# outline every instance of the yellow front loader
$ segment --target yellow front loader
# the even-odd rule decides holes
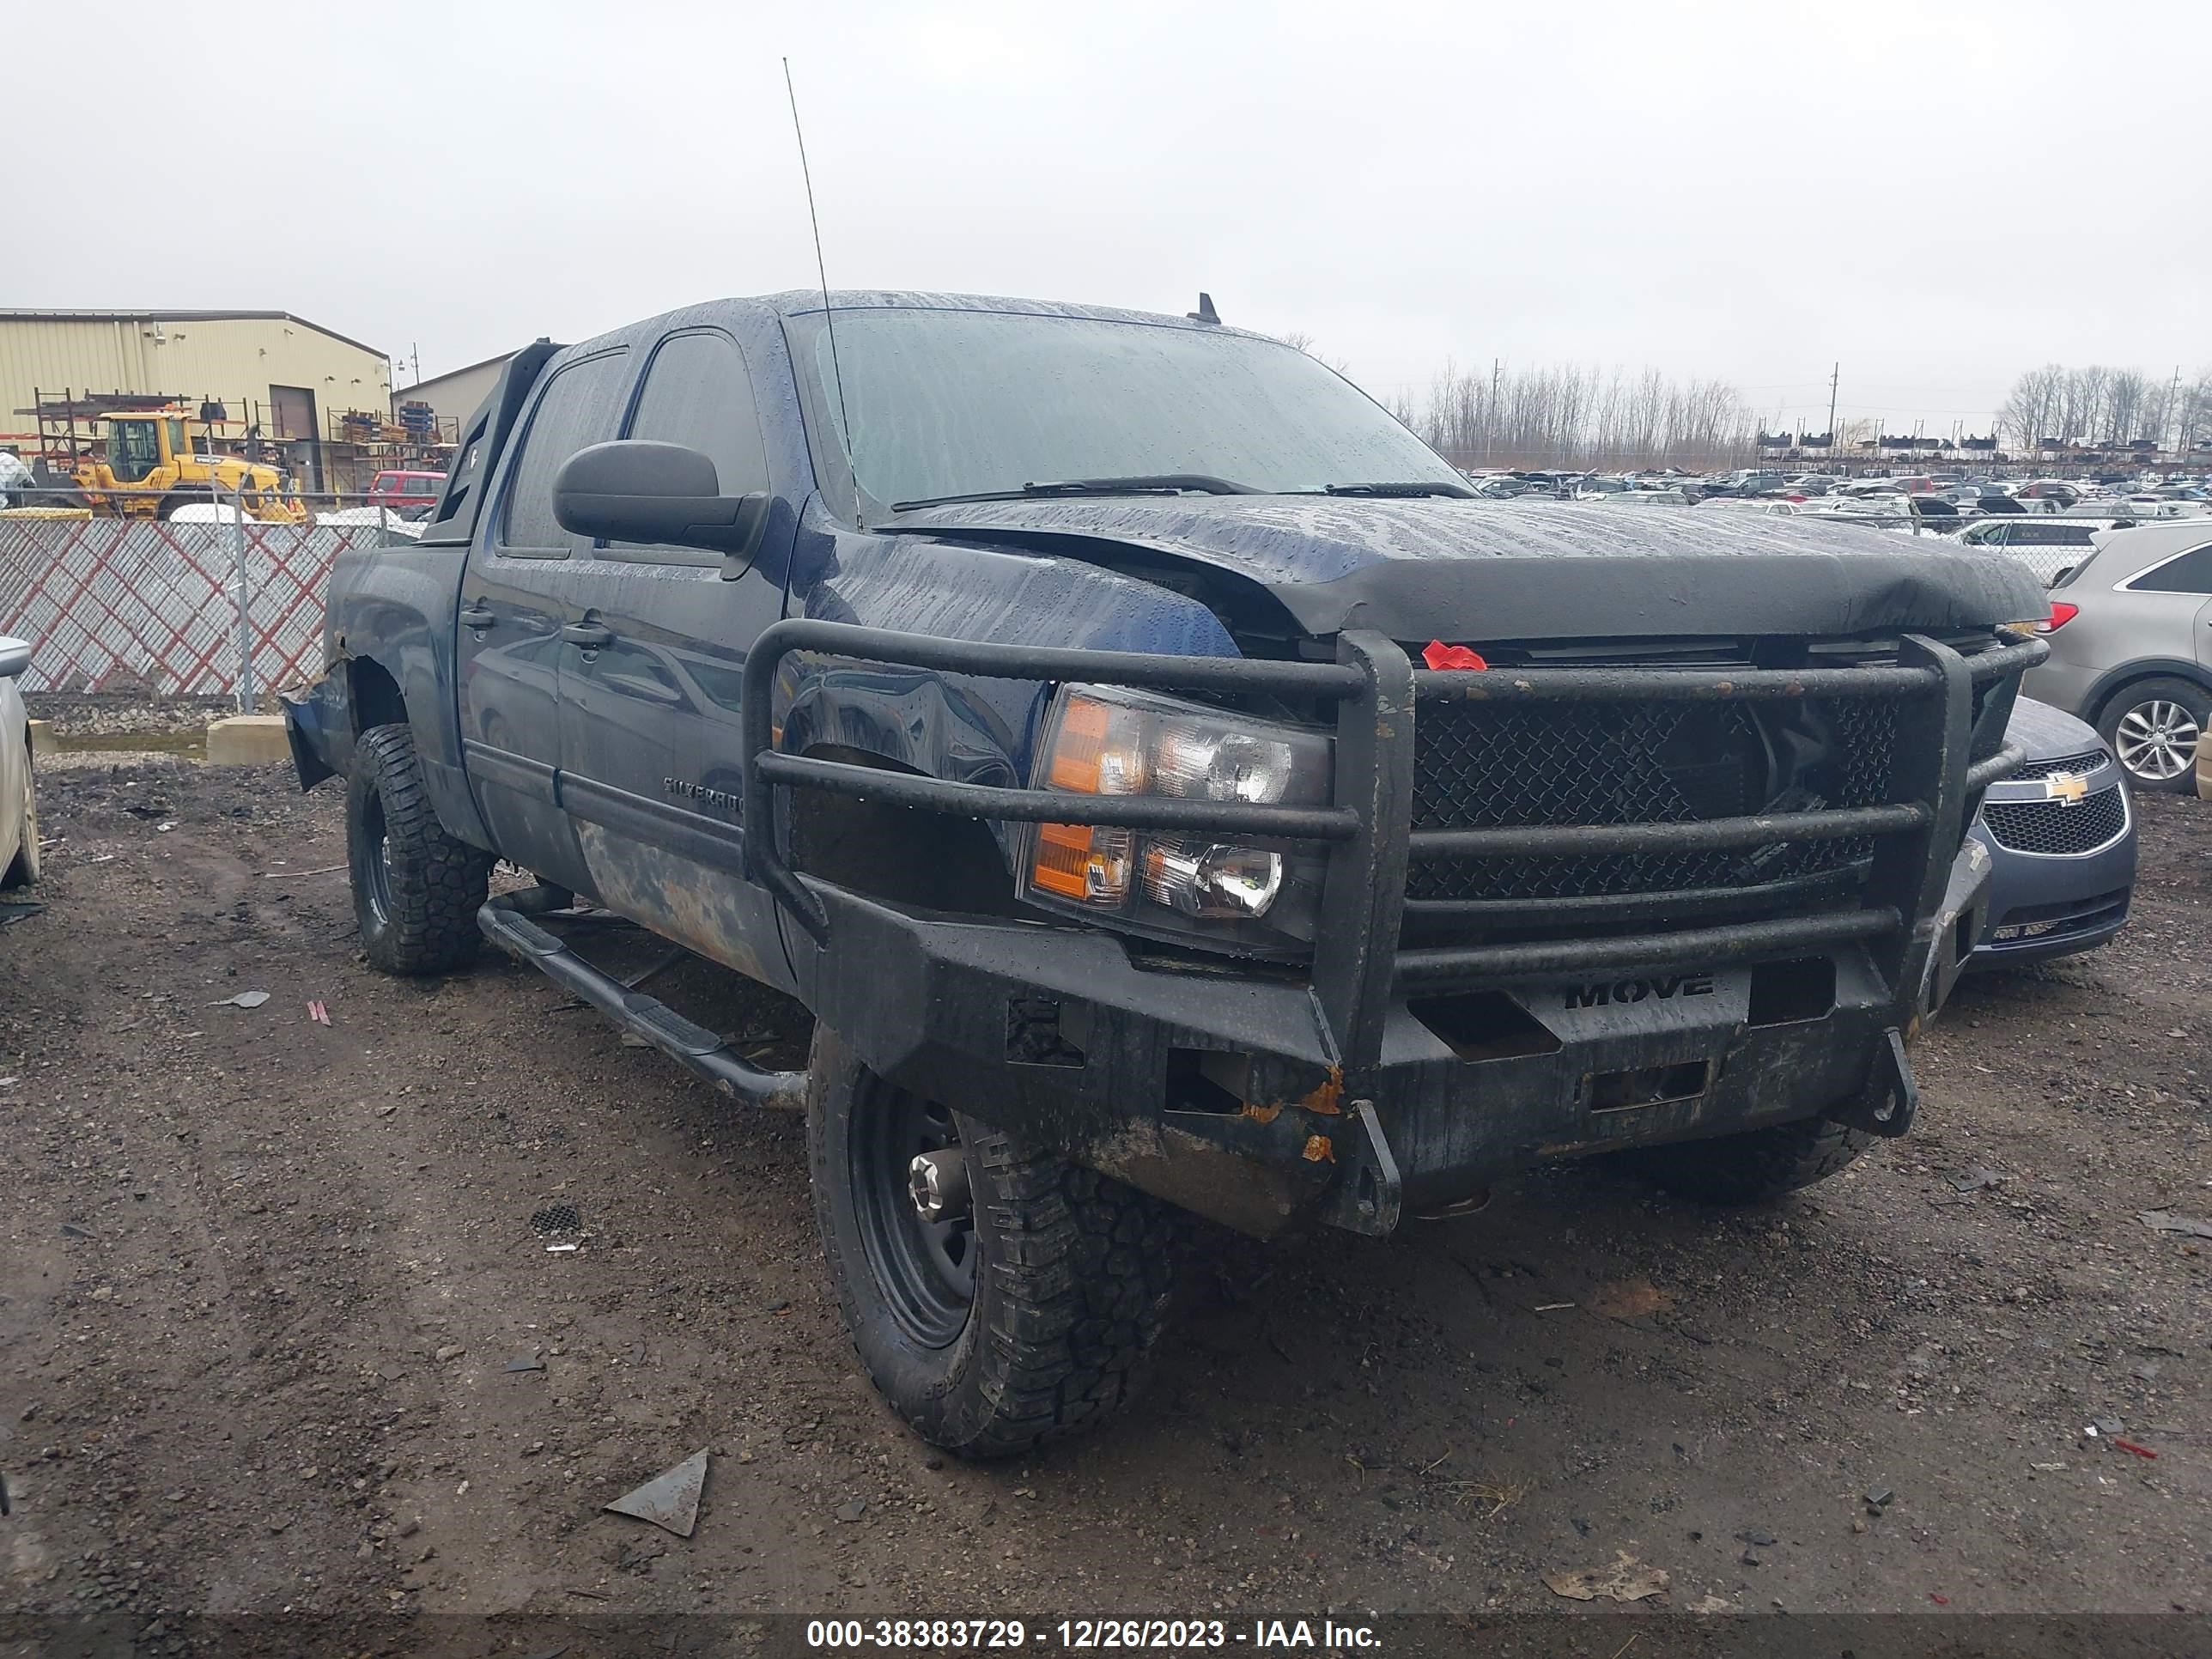
[[[264,522],[304,523],[310,515],[297,497],[284,494],[283,474],[270,466],[213,452],[204,439],[211,428],[177,406],[112,412],[97,417],[107,426],[106,446],[77,457],[71,475],[91,511],[99,515],[168,520],[185,504],[217,501],[228,505],[242,495],[246,516]],[[193,437],[204,440],[196,450]]]

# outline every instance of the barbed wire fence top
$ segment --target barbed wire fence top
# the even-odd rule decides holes
[[[31,665],[20,682],[27,690],[142,690],[165,696],[234,694],[239,685],[236,526],[235,523],[0,518],[0,632],[32,644]],[[249,520],[245,524],[246,607],[255,686],[271,691],[320,673],[325,590],[332,566],[343,550],[378,545],[384,533],[379,525],[268,524]]]

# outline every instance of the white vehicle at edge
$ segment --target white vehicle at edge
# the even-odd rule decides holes
[[[15,679],[28,667],[32,649],[27,641],[0,635],[0,887],[18,888],[36,882],[40,872],[40,848],[27,714]]]

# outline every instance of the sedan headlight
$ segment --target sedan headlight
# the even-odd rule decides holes
[[[1023,891],[1031,902],[1154,934],[1237,949],[1279,953],[1311,945],[1324,860],[1311,845],[1189,830],[1151,832],[1117,827],[1047,823],[1036,826],[1028,837]],[[1325,732],[1115,688],[1071,684],[1058,695],[1048,714],[1034,780],[1039,788],[1075,794],[1149,795],[1241,804],[1324,805],[1331,799],[1333,741]]]

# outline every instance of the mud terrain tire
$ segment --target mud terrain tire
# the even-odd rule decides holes
[[[1156,1200],[887,1083],[868,1069],[825,1023],[816,1025],[808,1100],[808,1140],[814,1207],[829,1273],[845,1323],[865,1370],[890,1407],[927,1442],[968,1459],[1012,1456],[1106,1419],[1133,1395],[1169,1314],[1173,1213]],[[949,1269],[942,1250],[930,1257],[929,1234],[902,1185],[909,1145],[958,1147],[972,1195],[968,1236]],[[972,1278],[964,1302],[954,1279],[963,1260]]]
[[[349,877],[362,949],[371,965],[394,975],[430,975],[459,970],[475,960],[483,940],[475,916],[487,897],[491,856],[450,835],[439,822],[427,798],[410,728],[402,723],[369,727],[356,741],[349,769],[346,819]]]
[[[1727,1136],[1638,1149],[1624,1155],[1629,1165],[1645,1178],[1670,1193],[1703,1203],[1734,1206],[1765,1202],[1832,1176],[1856,1159],[1875,1137],[1825,1119],[1814,1117]]]

